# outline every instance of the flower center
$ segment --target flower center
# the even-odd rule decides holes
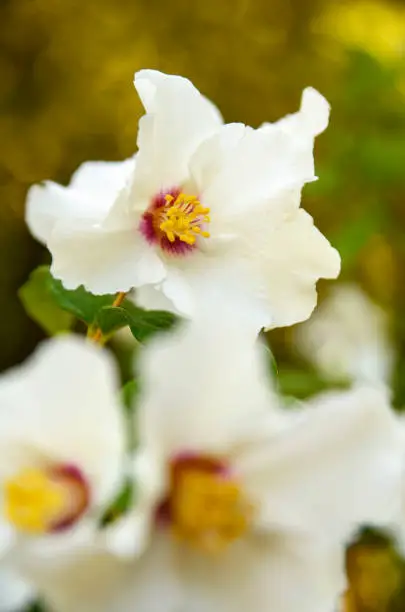
[[[198,236],[208,239],[210,235],[206,228],[210,221],[209,208],[203,207],[197,197],[193,195],[188,195],[174,188],[171,192],[157,194],[151,205],[143,215],[140,225],[140,231],[150,243],[157,243],[164,250],[181,254],[195,247]]]
[[[196,240],[196,235],[200,235],[207,239],[210,235],[207,231],[203,231],[201,227],[203,223],[207,223],[211,220],[208,215],[210,211],[209,208],[204,208],[195,196],[180,193],[176,198],[170,194],[165,194],[166,205],[160,213],[161,222],[159,226],[160,230],[165,233],[169,241],[173,243],[177,238],[186,244],[193,245]]]
[[[186,456],[175,460],[172,465],[171,476],[171,487],[169,497],[167,501],[168,517],[170,521],[174,534],[184,541],[205,552],[219,552],[232,542],[244,535],[250,525],[252,513],[252,508],[245,498],[237,480],[230,472],[224,463],[214,458],[198,456]]]
[[[4,509],[7,519],[16,527],[22,531],[33,534],[40,534],[62,530],[72,525],[83,513],[87,508],[89,501],[89,492],[88,485],[79,471],[75,467],[62,465],[50,470],[30,468],[22,470],[5,483]]]

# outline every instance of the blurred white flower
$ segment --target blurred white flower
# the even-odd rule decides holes
[[[301,110],[279,122],[255,130],[242,124],[223,125],[218,110],[186,79],[145,69],[135,75],[135,85],[146,111],[139,124],[137,157],[123,164],[88,164],[80,169],[68,189],[51,182],[30,189],[27,204],[27,222],[34,236],[47,245],[52,255],[52,273],[70,289],[82,284],[95,294],[122,292],[138,287],[138,302],[148,307],[161,307],[161,291],[169,306],[187,315],[193,315],[192,285],[198,284],[201,272],[227,261],[234,277],[250,278],[250,288],[260,303],[264,327],[288,325],[308,318],[316,303],[316,280],[337,277],[340,265],[339,255],[315,227],[312,219],[300,206],[301,189],[306,182],[314,180],[313,140],[328,124],[329,106],[325,99],[313,89],[305,89]]]
[[[14,571],[5,566],[0,566],[0,612],[20,612],[25,609],[25,606],[35,599],[35,592],[33,588]]]
[[[400,493],[400,506],[396,515],[392,520],[389,520],[385,526],[387,530],[393,537],[402,556],[405,558],[405,413],[399,413],[397,418],[398,420],[398,426],[402,441],[404,455],[402,467],[403,467],[402,474],[402,479]]]
[[[352,381],[389,384],[392,373],[394,358],[394,352],[389,335],[388,317],[382,309],[372,302],[358,285],[338,285],[333,288],[329,296],[318,308],[310,320],[298,327],[296,331],[296,344],[301,353],[328,379],[347,379]]]
[[[98,347],[78,337],[71,336],[57,338],[44,343],[26,363],[2,375],[0,381],[0,551],[4,553],[22,548],[28,554],[52,553],[90,537],[97,527],[101,511],[120,486],[125,462],[125,433],[121,410],[117,397],[118,382],[111,357]]]
[[[274,392],[268,388],[261,351],[233,309],[223,302],[223,316],[214,321],[205,313],[199,314],[191,325],[145,349],[141,367],[144,392],[139,404],[137,429],[140,445],[135,462],[137,477],[137,507],[124,521],[124,529],[109,533],[109,546],[118,554],[127,555],[144,543],[126,589],[136,612],[227,612],[266,611],[270,606],[278,612],[322,612],[333,609],[338,596],[344,589],[343,558],[344,544],[361,522],[378,523],[397,509],[402,454],[396,421],[382,392],[364,388],[325,397],[319,406],[313,404],[291,417],[279,409]],[[109,592],[104,610],[125,611],[117,602],[123,595],[122,582],[118,593]],[[89,592],[85,610],[92,610],[93,593]]]

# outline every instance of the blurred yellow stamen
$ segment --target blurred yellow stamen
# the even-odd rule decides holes
[[[183,470],[172,494],[172,512],[173,528],[176,535],[194,546],[207,552],[220,552],[229,544],[243,535],[249,527],[252,513],[252,509],[243,496],[238,483],[230,478],[213,473],[206,472],[192,466]]]
[[[5,513],[8,520],[18,528],[29,533],[46,533],[55,517],[59,516],[65,507],[66,497],[64,488],[54,480],[44,471],[37,469],[27,469],[20,472],[5,484]]]
[[[160,230],[165,233],[169,241],[173,242],[177,239],[190,245],[194,244],[196,240],[195,233],[207,238],[210,236],[209,232],[203,230],[201,226],[210,222],[210,218],[208,214],[211,210],[202,206],[196,196],[180,193],[176,198],[170,194],[165,195],[165,200],[167,204],[161,213],[161,222],[159,226]]]

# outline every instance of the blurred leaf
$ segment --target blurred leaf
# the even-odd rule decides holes
[[[29,604],[24,608],[23,612],[46,612],[46,607],[39,600],[37,601]]]
[[[279,371],[278,376],[279,389],[281,394],[295,398],[303,399],[309,396],[327,389],[328,387],[327,383],[320,378],[315,372],[292,368],[290,369],[284,368]]]
[[[120,491],[101,519],[101,525],[104,526],[108,525],[113,522],[119,517],[127,512],[133,503],[134,495],[134,485],[132,480],[127,479]]]
[[[52,335],[68,330],[72,327],[73,319],[72,314],[63,310],[56,301],[50,285],[50,281],[51,275],[47,266],[41,266],[34,270],[31,274],[28,281],[21,287],[18,293],[20,299],[27,313],[47,334]]]
[[[40,266],[31,275],[29,280],[19,291],[20,298],[30,316],[36,321],[49,333],[53,334],[70,329],[74,316],[89,325],[94,323],[100,309],[106,306],[111,306],[115,299],[115,295],[93,295],[82,287],[75,290],[67,290],[60,281],[53,277],[48,266]]]
[[[155,333],[171,328],[176,321],[176,317],[171,313],[163,311],[147,311],[136,306],[126,299],[121,307],[104,307],[98,313],[95,323],[102,330],[103,334],[108,335],[127,325],[128,325],[134,337],[140,342],[144,341]]]
[[[139,384],[137,380],[134,379],[129,381],[122,387],[121,392],[121,398],[122,402],[127,409],[128,413],[132,413],[133,411],[135,400],[139,392]]]
[[[126,429],[127,441],[127,448],[131,451],[137,447],[138,441],[138,436],[136,414],[136,404],[139,391],[139,384],[137,380],[133,379],[127,382],[121,389],[121,401],[126,410],[127,425]]]

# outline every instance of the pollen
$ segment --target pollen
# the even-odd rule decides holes
[[[209,232],[204,229],[210,221],[209,213],[210,209],[202,206],[196,196],[179,193],[176,197],[170,194],[165,195],[165,200],[166,204],[160,211],[160,223],[159,228],[167,237],[172,244],[177,239],[189,245],[195,245],[197,235],[207,238],[210,237]]]
[[[43,471],[35,469],[27,469],[22,471],[5,484],[5,514],[9,521],[16,527],[23,531],[31,533],[44,533],[55,516],[59,515],[63,508],[65,499],[63,489],[56,483]]]
[[[79,471],[72,466],[59,466],[49,470],[44,469],[28,468],[19,472],[5,483],[4,492],[4,512],[9,522],[22,532],[33,534],[42,534],[61,530],[75,522],[87,508],[89,497],[87,485]]]
[[[244,535],[250,526],[252,515],[252,507],[245,498],[238,482],[231,474],[212,468],[214,464],[195,463],[183,464],[180,469],[176,469],[177,473],[174,480],[171,498],[171,519],[173,532],[177,537],[204,552],[211,553],[220,552],[230,544]]]

